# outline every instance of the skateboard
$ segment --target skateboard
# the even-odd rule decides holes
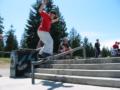
[[[57,59],[62,56],[65,55],[69,54],[70,53],[74,52],[83,48],[84,47],[81,46],[74,48],[64,52],[53,55],[43,58],[38,58],[38,61],[35,63],[39,62],[37,63],[44,63],[48,61]],[[37,48],[37,50],[38,50],[38,49]]]

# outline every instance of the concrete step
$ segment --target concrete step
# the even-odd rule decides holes
[[[91,69],[96,70],[94,69],[101,70],[120,70],[120,63],[103,63],[101,64],[56,64],[48,65],[49,68],[60,69]]]
[[[98,77],[94,77],[80,76],[75,76],[63,75],[49,74],[39,73],[35,73],[35,78],[40,79],[48,80],[57,81],[71,83],[79,84],[92,85],[102,86],[109,87],[115,87],[120,88],[120,78],[108,78]]]
[[[96,58],[82,59],[73,59],[59,60],[53,60],[48,63],[61,64],[79,64],[90,63],[88,64],[93,63],[120,63],[120,57],[109,57],[107,58]]]
[[[71,75],[82,76],[86,76],[101,77],[109,77],[120,78],[120,70],[86,70],[82,69],[84,70],[80,69],[82,70],[76,69],[49,69],[45,68],[47,69],[43,68],[37,68],[35,71],[35,72],[40,73],[54,74],[63,75]]]

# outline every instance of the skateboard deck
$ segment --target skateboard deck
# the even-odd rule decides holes
[[[60,53],[50,56],[49,56],[45,58],[38,58],[38,61],[36,62],[41,63],[43,62],[44,63],[50,60],[54,60],[64,55],[66,55],[70,53],[74,52],[83,48],[84,47],[81,46],[74,48],[64,52]]]

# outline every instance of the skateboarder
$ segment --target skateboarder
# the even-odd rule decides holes
[[[38,35],[40,39],[44,44],[43,49],[40,50],[38,56],[40,58],[44,58],[53,54],[53,40],[49,32],[50,32],[51,26],[51,24],[56,22],[60,19],[55,17],[57,17],[57,15],[55,11],[53,11],[53,10],[48,13],[44,10],[45,7],[48,2],[48,0],[43,0],[43,2],[39,9],[39,13],[42,19],[41,23],[40,24],[38,30]]]

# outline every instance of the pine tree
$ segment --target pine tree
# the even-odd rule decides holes
[[[89,46],[89,57],[94,57],[95,56],[95,52],[94,47],[90,41]]]
[[[30,11],[29,20],[27,20],[27,24],[25,28],[25,29],[21,42],[21,47],[24,48],[30,48],[35,49],[39,40],[39,38],[37,34],[37,30],[39,26],[40,20],[41,19],[38,12],[39,6],[41,5],[41,1],[37,2],[33,5],[31,10]]]
[[[101,56],[104,57],[110,56],[111,54],[109,49],[104,47],[103,47],[101,52]]]
[[[4,27],[3,24],[3,19],[0,15],[0,51],[3,51],[4,50],[4,46],[3,35],[2,36]],[[0,55],[1,56],[3,56],[2,52]]]
[[[6,38],[5,45],[5,51],[10,51],[18,49],[18,42],[16,37],[14,33],[16,31],[12,28],[14,27],[11,25],[10,30],[6,33],[5,38]]]
[[[21,41],[21,44],[23,48],[34,48],[32,49],[36,48],[37,44],[39,40],[37,33],[37,30],[41,21],[41,17],[39,15],[38,10],[41,4],[41,0],[37,0],[37,2],[31,7],[34,9],[31,9],[29,19],[25,29],[24,35]],[[49,1],[45,9],[47,12],[48,12],[54,9],[57,13],[60,18],[59,22],[54,23],[51,28],[51,32],[50,33],[54,41],[54,52],[57,52],[58,51],[58,47],[60,43],[60,39],[64,37],[65,36],[67,36],[66,30],[67,30],[65,22],[59,11],[59,8],[54,5],[53,6],[53,2],[54,1],[50,0]]]
[[[3,24],[3,19],[0,15],[0,34],[4,33],[3,32],[4,27]]]
[[[85,47],[86,53],[86,57],[93,57],[94,55],[94,49],[92,45],[89,41],[87,37],[85,37],[83,41],[83,43]]]
[[[69,36],[71,48],[75,48],[76,47],[81,46],[82,41],[81,43],[81,37],[74,28],[72,28],[69,34]],[[84,56],[82,54],[82,50],[79,50],[77,51],[72,55],[77,56]]]
[[[46,11],[49,12],[52,10],[56,11],[59,18],[59,21],[53,24],[52,23],[51,32],[50,33],[54,41],[54,52],[57,53],[58,51],[59,46],[60,42],[60,41],[62,38],[67,36],[69,34],[65,31],[67,31],[66,24],[63,17],[60,12],[58,7],[54,5],[53,6],[53,1],[51,0],[49,0],[48,5],[47,3]]]

